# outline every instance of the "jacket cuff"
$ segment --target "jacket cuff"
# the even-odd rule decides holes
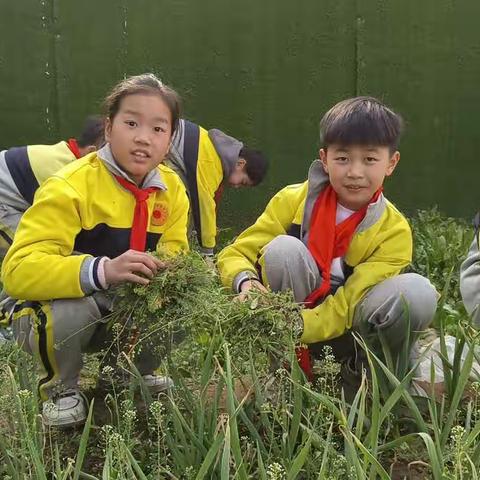
[[[81,266],[80,271],[80,285],[85,295],[88,295],[96,291],[105,290],[108,286],[105,281],[104,266],[105,260],[109,257],[86,257]],[[101,268],[102,273],[98,272]]]
[[[213,257],[214,255],[214,250],[215,249],[211,248],[200,247],[200,251],[201,255],[208,257]]]
[[[237,293],[240,293],[240,288],[242,283],[249,280],[256,280],[260,281],[256,273],[251,271],[246,270],[248,271],[243,271],[237,274],[234,278],[234,280],[232,286],[233,290]]]

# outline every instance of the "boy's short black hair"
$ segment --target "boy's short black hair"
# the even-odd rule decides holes
[[[362,96],[348,99],[340,102],[335,105],[325,114],[320,123],[320,137],[323,149],[333,144],[348,145],[365,145],[388,146],[392,153],[397,150],[403,127],[403,122],[402,118],[374,97]]]
[[[257,150],[244,146],[239,153],[239,158],[243,158],[246,162],[246,167],[245,165],[246,172],[249,178],[255,186],[261,183],[265,177],[268,170],[268,159],[261,151]]]
[[[86,119],[82,130],[77,140],[79,147],[84,148],[91,145],[95,145],[99,149],[105,142],[104,134],[105,126],[105,121],[104,117],[97,115],[89,115]]]

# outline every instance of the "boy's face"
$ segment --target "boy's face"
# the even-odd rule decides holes
[[[321,149],[319,153],[321,161],[326,172],[329,176],[330,182],[337,195],[339,204],[347,208],[356,211],[368,204],[374,194],[382,185],[386,176],[391,176],[400,158],[399,151],[391,154],[389,148],[384,146],[369,146],[353,145],[347,146],[332,144],[326,149]]]
[[[235,188],[239,188],[247,186],[252,186],[253,184],[246,171],[246,160],[240,157],[228,179],[228,183],[231,187]]]
[[[146,175],[163,161],[169,149],[172,127],[170,110],[161,97],[153,94],[133,94],[125,97],[121,100],[119,109],[113,120],[107,119],[105,133],[105,138],[110,144],[113,155],[119,166],[140,186]]]

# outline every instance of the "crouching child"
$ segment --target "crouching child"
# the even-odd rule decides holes
[[[238,140],[217,129],[207,130],[200,126],[187,120],[181,119],[179,125],[173,138],[166,164],[177,172],[185,184],[190,201],[192,222],[191,229],[195,231],[201,253],[206,257],[213,257],[217,234],[217,210],[225,187],[241,188],[257,186],[262,182],[268,170],[268,160],[262,152],[248,147]]]
[[[0,152],[0,257],[4,257],[13,240],[14,235],[23,214],[32,204],[35,192],[42,183],[57,171],[68,164],[100,148],[104,143],[104,118],[99,116],[90,116],[86,119],[82,132],[77,139],[71,138],[67,141],[61,141],[53,145],[31,145],[11,148]]]
[[[392,175],[400,158],[398,145],[402,122],[399,116],[376,99],[369,97],[357,97],[338,103],[324,115],[320,125],[322,147],[319,152],[319,160],[313,161],[306,182],[285,187],[272,198],[262,215],[229,246],[219,253],[218,266],[224,284],[233,288],[243,300],[251,289],[292,290],[296,301],[304,303],[301,319],[301,342],[310,346],[309,350],[299,349],[299,361],[307,375],[311,375],[310,355],[316,353],[327,342],[338,347],[334,350],[337,357],[350,357],[351,335],[345,335],[352,330],[358,332],[371,348],[381,352],[379,335],[382,335],[393,356],[398,355],[407,337],[426,328],[432,320],[436,307],[436,291],[428,280],[417,274],[400,272],[410,264],[412,253],[412,236],[408,222],[382,192],[385,177]]]
[[[97,343],[107,328],[103,315],[110,309],[110,303],[104,291],[125,281],[145,285],[165,265],[146,251],[161,248],[173,254],[188,249],[187,238],[188,200],[183,184],[174,172],[161,164],[166,154],[179,117],[179,100],[177,94],[150,73],[128,78],[118,84],[106,99],[107,118],[105,131],[106,145],[98,151],[70,164],[53,175],[39,188],[32,206],[23,216],[11,247],[2,266],[2,279],[7,297],[2,306],[4,320],[10,322],[17,342],[33,356],[40,369],[39,393],[43,402],[43,418],[45,425],[66,426],[83,422],[86,417],[86,406],[77,386],[82,365],[82,352],[101,348]],[[160,360],[143,350],[135,362],[147,385],[157,391],[168,385],[168,379],[153,374]]]

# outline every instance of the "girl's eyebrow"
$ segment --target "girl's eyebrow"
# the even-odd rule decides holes
[[[138,115],[136,116],[140,115],[140,113],[134,110],[128,109],[124,111],[121,113],[132,115]]]
[[[121,113],[128,115],[138,116],[142,116],[143,115],[139,112],[131,109],[128,109],[124,111]],[[163,117],[156,117],[152,120],[155,122],[167,124],[169,124],[169,120],[167,118]]]
[[[156,117],[152,120],[154,120],[154,122],[158,122],[166,124],[170,123],[169,122],[169,120],[164,117]]]

